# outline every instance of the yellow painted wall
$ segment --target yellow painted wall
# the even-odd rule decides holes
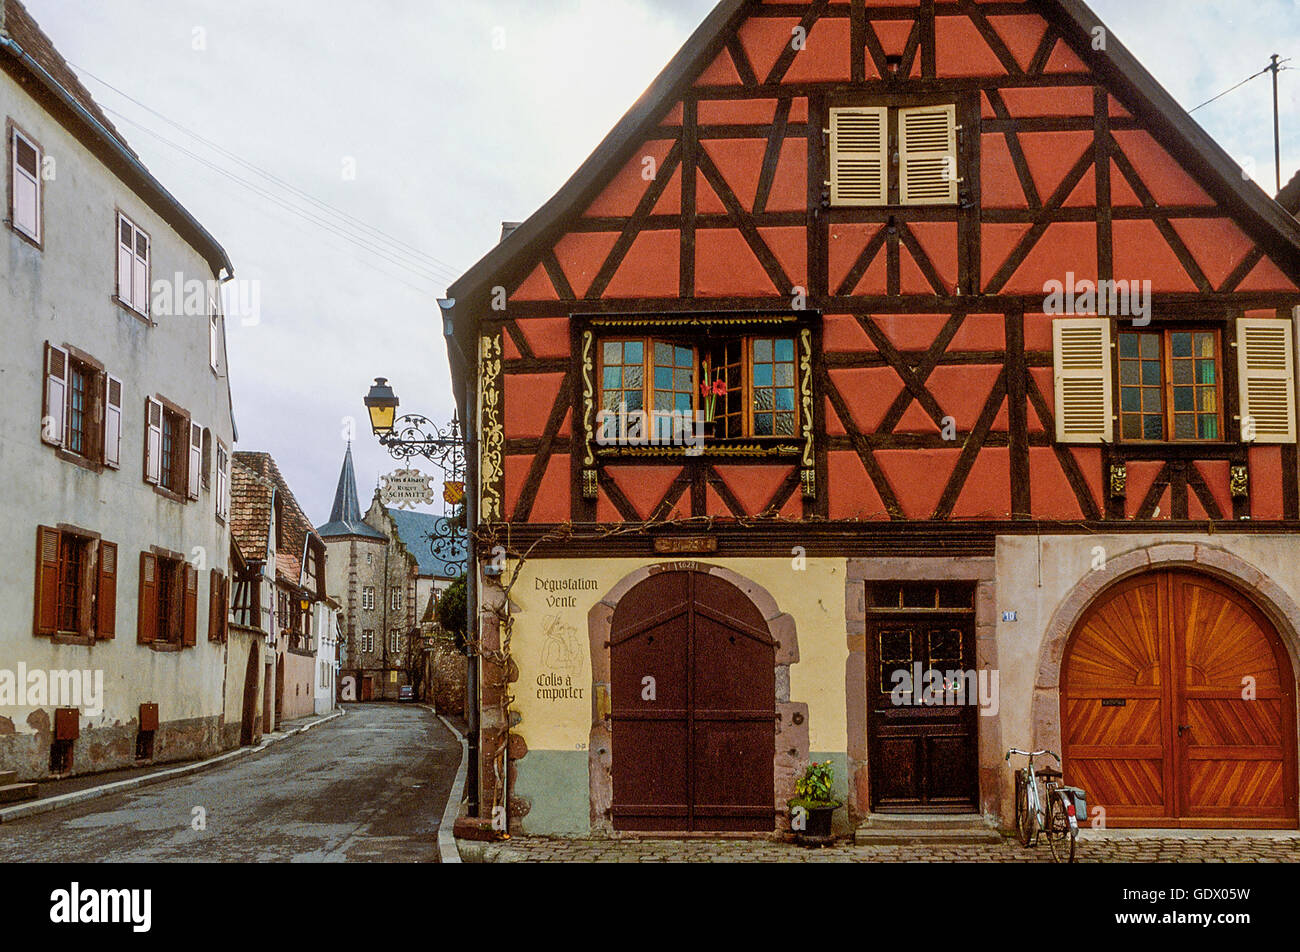
[[[586,750],[592,719],[592,686],[588,613],[619,581],[643,566],[661,564],[658,560],[610,559],[595,561],[568,559],[537,559],[524,564],[510,595],[516,610],[512,649],[520,674],[513,707],[523,717],[517,728],[531,750]],[[801,661],[791,667],[791,701],[808,703],[811,750],[827,752],[846,751],[845,669],[847,654],[845,607],[845,559],[808,559],[800,572],[789,559],[701,559],[701,564],[722,566],[762,586],[796,622]],[[506,578],[513,574],[514,564],[507,569]]]

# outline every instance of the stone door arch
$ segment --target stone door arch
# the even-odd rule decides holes
[[[615,616],[621,602],[641,584],[663,573],[695,573],[710,577],[710,582],[731,585],[752,607],[755,620],[761,619],[771,640],[773,665],[772,682],[775,717],[775,733],[772,755],[773,805],[775,828],[782,828],[789,811],[785,801],[793,794],[793,783],[807,762],[809,753],[808,706],[790,700],[790,665],[799,660],[795,621],[762,586],[723,567],[695,562],[674,562],[640,568],[619,582],[591,610],[588,617],[593,684],[593,718],[589,739],[589,776],[592,832],[613,834],[613,745],[617,742],[608,719],[612,712],[611,645]]]

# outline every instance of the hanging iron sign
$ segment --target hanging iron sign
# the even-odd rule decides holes
[[[384,504],[413,510],[416,506],[433,504],[435,497],[435,492],[433,488],[433,478],[413,469],[399,469],[392,473],[382,477],[381,498]]]

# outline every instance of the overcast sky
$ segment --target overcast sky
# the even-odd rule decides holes
[[[578,167],[714,6],[714,0],[166,0],[23,0],[149,168],[224,245],[239,278],[260,282],[261,323],[228,325],[229,360],[240,449],[272,452],[311,519],[326,521],[342,459],[345,417],[357,421],[355,454],[363,507],[379,474],[395,467],[370,436],[361,400],[374,376],[390,377],[406,410],[449,419],[453,407],[435,299],[498,240],[501,221],[524,219],[549,198]],[[1093,9],[1181,103],[1190,109],[1264,67],[1273,52],[1300,58],[1300,0],[1093,0]],[[1195,116],[1272,194],[1274,177],[1270,80],[1261,77]],[[1300,73],[1281,75],[1284,181],[1300,166]],[[343,218],[240,165],[227,152],[348,215]],[[276,202],[300,206],[379,253],[283,209]],[[161,116],[212,142],[203,143],[170,125]],[[255,184],[260,193],[232,180],[231,175]]]

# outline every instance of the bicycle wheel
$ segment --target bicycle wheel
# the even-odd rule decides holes
[[[1028,848],[1034,845],[1037,832],[1037,820],[1036,813],[1030,802],[1029,787],[1026,781],[1026,771],[1017,771],[1015,775],[1016,815],[1016,826],[1018,838],[1024,847]]]
[[[1058,863],[1074,863],[1075,838],[1071,830],[1064,806],[1055,791],[1048,791],[1047,825],[1044,831],[1054,861]]]

